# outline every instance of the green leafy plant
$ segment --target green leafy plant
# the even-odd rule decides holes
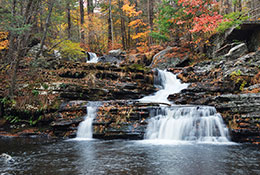
[[[0,101],[3,105],[8,106],[15,106],[16,105],[16,101],[13,99],[7,98],[9,97],[5,97],[0,100]]]
[[[3,117],[5,118],[5,119],[11,123],[17,123],[21,121],[19,118],[20,117],[9,115],[7,115]]]
[[[217,31],[222,33],[226,31],[228,29],[234,26],[238,26],[236,27],[239,28],[239,25],[243,23],[243,21],[247,20],[250,17],[248,16],[247,16],[245,12],[231,12],[233,13],[228,13],[230,14],[225,15],[223,19],[224,19],[223,22],[220,23],[217,29]]]
[[[32,89],[32,93],[34,96],[38,96],[39,95],[39,91],[34,89],[33,91]]]
[[[239,89],[241,90],[239,91],[243,91],[245,86],[247,83],[244,79],[243,82],[241,84]]]
[[[46,91],[49,87],[48,84],[44,83],[43,82],[42,86]]]
[[[66,40],[62,42],[61,42],[59,46],[59,48],[58,48],[61,53],[62,57],[65,58],[75,60],[79,59],[84,56],[84,53],[81,51],[85,51],[80,47],[80,43],[69,41],[71,40]],[[60,42],[59,40],[55,40],[55,42]]]

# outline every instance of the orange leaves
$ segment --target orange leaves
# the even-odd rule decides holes
[[[142,19],[137,19],[135,20],[130,22],[129,25],[130,27],[134,27],[134,28],[142,26],[147,26],[146,22],[145,24]]]
[[[133,39],[143,38],[148,36],[149,31],[147,31],[138,33],[137,34],[132,36],[132,40]]]
[[[127,15],[127,16],[131,17],[135,17],[140,15],[141,13],[142,15],[142,11],[138,11],[138,13],[135,9],[135,5],[132,5],[127,4],[123,5],[122,9]]]
[[[8,38],[8,32],[0,32],[0,50],[7,49],[8,49],[9,45],[9,42],[7,38]]]

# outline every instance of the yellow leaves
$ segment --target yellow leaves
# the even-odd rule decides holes
[[[7,40],[8,36],[8,32],[0,32],[0,50],[7,49],[8,49],[9,45],[9,41]]]
[[[128,15],[126,16],[133,17],[138,16],[143,13],[141,12],[143,11],[138,11],[138,13],[135,9],[135,5],[133,5],[125,4],[124,6],[123,4],[122,10]]]
[[[137,34],[132,36],[132,39],[136,39],[140,38],[147,37],[148,33],[148,31],[144,32],[137,33]]]
[[[144,27],[148,25],[142,21],[144,20],[140,19],[135,19],[137,20],[131,21],[128,25],[128,26],[136,28],[137,27],[143,26]]]

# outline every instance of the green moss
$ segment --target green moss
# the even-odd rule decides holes
[[[129,68],[133,70],[144,71],[145,72],[151,70],[143,65],[139,64],[133,64],[128,67]]]

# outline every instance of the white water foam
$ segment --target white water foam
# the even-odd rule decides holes
[[[77,137],[73,140],[92,140],[93,138],[93,129],[92,124],[94,119],[95,119],[97,112],[97,108],[99,107],[99,103],[97,102],[89,102],[87,106],[87,115],[85,116],[85,120],[79,124],[77,132]]]
[[[158,70],[158,78],[162,87],[161,89],[154,94],[153,95],[147,96],[139,100],[139,102],[146,103],[166,103],[171,104],[171,102],[167,99],[170,94],[178,93],[182,90],[188,87],[188,84],[184,83],[181,83],[181,81],[177,79],[177,76],[170,72],[166,70]]]
[[[89,59],[88,61],[87,59],[87,63],[97,63],[98,62],[98,58],[96,54],[91,52],[88,52],[90,58]]]
[[[159,142],[165,142],[170,141],[170,142],[174,141],[178,143],[185,141],[190,142],[202,143],[213,144],[220,143],[224,144],[231,143],[229,140],[228,128],[226,127],[220,114],[215,111],[217,110],[213,107],[205,106],[179,107],[176,106],[172,108],[165,108],[165,114],[158,115],[154,117],[149,120],[148,125],[145,136],[145,139],[152,140]]]

